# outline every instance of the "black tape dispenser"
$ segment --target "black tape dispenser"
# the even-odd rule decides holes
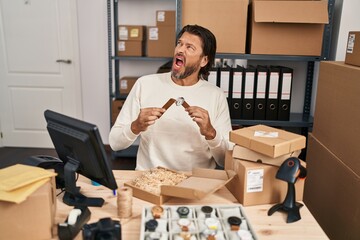
[[[285,199],[282,203],[277,204],[270,208],[268,212],[268,216],[271,216],[274,212],[279,211],[283,211],[288,213],[287,219],[287,223],[295,222],[301,219],[300,213],[300,209],[303,205],[303,204],[296,202],[295,185],[294,185],[299,178],[305,179],[306,175],[306,168],[302,166],[299,159],[295,157],[290,157],[282,163],[278,171],[277,170],[276,178],[284,181],[288,183],[288,190]]]

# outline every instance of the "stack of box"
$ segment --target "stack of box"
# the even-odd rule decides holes
[[[175,24],[176,20],[175,13],[177,12],[168,10],[167,11],[159,10],[156,13],[156,26],[147,26],[147,40],[146,38],[147,54],[145,54],[149,57],[173,57],[176,38]]]
[[[227,187],[237,199],[241,203],[245,206],[253,205],[277,203],[284,201],[287,191],[287,183],[276,178],[276,174],[281,164],[290,157],[298,157],[301,149],[305,148],[306,144],[306,138],[301,135],[262,125],[255,125],[257,126],[247,127],[236,130],[230,132],[230,141],[235,143],[233,151],[228,151],[225,160],[225,170],[234,170],[237,174],[233,181],[227,184]],[[296,195],[296,200],[301,202],[303,195],[304,180],[300,180],[295,183]],[[301,162],[303,166],[306,163]]]
[[[315,109],[313,133],[309,135],[307,157],[308,175],[305,187],[304,200],[309,209],[324,230],[331,239],[359,239],[360,233],[360,184],[360,162],[358,158],[360,154],[359,142],[360,130],[360,67],[340,62],[320,62],[317,96]],[[360,47],[355,41],[349,49],[355,57],[358,52],[357,58],[350,59],[346,57],[347,62],[360,63]]]
[[[145,42],[145,26],[139,25],[119,25],[118,30],[118,55],[121,56],[143,56],[145,51],[144,52]]]

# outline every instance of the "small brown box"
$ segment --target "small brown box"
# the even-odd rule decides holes
[[[347,64],[358,66],[360,66],[360,32],[356,32],[352,31],[353,32],[349,32],[348,38],[346,51],[345,62]]]
[[[175,14],[177,13],[175,11],[171,11],[167,10],[168,11],[163,10],[159,10],[157,11],[156,12],[156,26],[170,26],[175,27],[176,18]]]
[[[147,56],[150,57],[173,57],[174,53],[176,35],[175,37],[175,27],[173,26],[161,26],[155,27],[150,25],[147,29]]]
[[[112,124],[114,124],[116,120],[116,119],[120,112],[125,101],[123,100],[113,100],[112,103]]]
[[[143,56],[144,50],[144,41],[132,41],[125,40],[121,41],[118,41],[118,55],[121,56]]]
[[[119,25],[118,30],[118,40],[125,40],[142,41],[146,39],[144,39],[145,35],[145,26],[141,25]]]
[[[44,184],[28,197],[25,201],[18,204],[4,201],[0,201],[0,210],[1,214],[0,221],[0,225],[1,239],[53,239],[53,235],[52,230],[55,224],[56,202],[55,189],[56,191],[55,181],[55,177],[51,177],[49,181]]]
[[[129,94],[132,88],[136,81],[139,77],[125,76],[126,77],[122,77],[119,81],[119,88],[120,94]]]

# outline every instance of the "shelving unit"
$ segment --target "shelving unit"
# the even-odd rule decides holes
[[[250,120],[236,119],[231,120],[233,125],[250,125],[263,124],[275,127],[300,128],[303,135],[307,136],[313,125],[313,119],[310,114],[311,106],[312,89],[314,76],[314,67],[316,62],[329,59],[334,6],[335,0],[328,0],[329,24],[325,25],[323,43],[322,56],[298,56],[276,55],[244,54],[217,54],[215,58],[228,59],[260,60],[275,61],[288,61],[307,62],[307,67],[305,83],[305,92],[303,109],[302,113],[291,113],[289,121]],[[109,64],[109,88],[110,104],[113,98],[118,99],[126,99],[126,96],[119,94],[119,83],[117,80],[120,76],[120,60],[137,61],[141,60],[150,61],[168,61],[172,59],[170,58],[129,57],[121,57],[117,56],[117,44],[114,44],[114,52],[112,49],[112,41],[117,42],[118,30],[118,1],[122,0],[107,0],[108,28],[108,42]],[[182,0],[170,0],[172,1],[176,1],[176,32],[180,31],[181,27],[181,12]],[[114,152],[114,155],[119,157],[124,156],[136,156],[137,146],[132,146],[127,149],[119,152]],[[111,113],[111,103],[110,105],[110,115]],[[114,92],[113,85],[115,85],[115,90]],[[112,37],[112,32],[114,33],[114,37]]]

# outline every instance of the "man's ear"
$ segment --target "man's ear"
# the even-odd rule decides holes
[[[203,67],[207,65],[208,61],[208,56],[203,56],[201,61],[200,66]]]

